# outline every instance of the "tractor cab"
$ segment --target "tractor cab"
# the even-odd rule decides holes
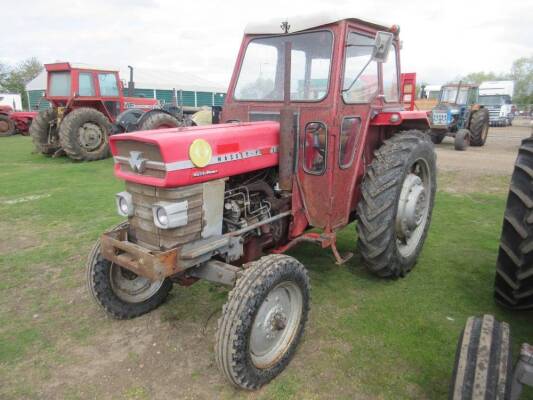
[[[129,98],[124,96],[124,88],[117,70],[90,67],[66,62],[46,64],[47,78],[47,88],[45,98],[56,107],[64,107],[68,110],[73,108],[84,107],[95,108],[107,116],[110,121],[114,121],[118,114],[128,108],[153,108],[159,103],[154,99]]]

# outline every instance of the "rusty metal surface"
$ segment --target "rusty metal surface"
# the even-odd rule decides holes
[[[183,271],[178,262],[178,250],[174,249],[166,251],[152,251],[136,244],[128,241],[127,232],[127,227],[118,230],[104,233],[101,237],[101,242],[102,254],[104,258],[125,268],[139,275],[152,280],[159,280]]]

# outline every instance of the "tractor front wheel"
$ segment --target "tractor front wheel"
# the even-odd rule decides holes
[[[476,111],[475,111],[471,118],[469,129],[471,134],[471,138],[470,143],[473,146],[483,146],[487,140],[489,128],[489,114],[488,109],[482,108]]]
[[[250,390],[258,389],[281,373],[291,360],[303,333],[308,314],[310,297],[309,279],[304,266],[295,259],[286,255],[268,255],[252,263],[244,272],[230,293],[219,320],[215,346],[217,363],[220,370],[233,385],[239,388]]]
[[[436,185],[436,158],[433,145],[427,134],[415,130],[411,130],[396,134],[375,151],[375,156],[368,169],[361,187],[362,196],[357,207],[358,221],[357,227],[358,237],[358,249],[364,262],[370,271],[379,276],[392,278],[403,277],[414,267],[428,232],[434,201]]]
[[[51,108],[40,112],[31,123],[29,132],[37,152],[49,156],[53,155],[56,151],[60,149],[59,139],[57,133],[57,128],[56,121],[57,115],[55,109]]]
[[[0,114],[0,137],[4,137],[13,135],[16,131],[16,127],[14,122],[9,116],[4,114]]]
[[[111,128],[111,124],[105,115],[96,109],[83,107],[74,110],[65,116],[60,125],[59,136],[61,144],[66,154],[72,159],[82,161],[92,161],[102,159],[108,157],[109,153],[109,148],[108,141]]]
[[[457,132],[454,139],[454,146],[455,150],[459,151],[463,151],[467,149],[471,142],[471,136],[470,132],[466,129],[461,129],[457,131]]]
[[[94,246],[89,256],[87,266],[87,282],[89,291],[97,304],[111,317],[117,319],[130,319],[148,313],[163,303],[167,297],[172,287],[172,282],[168,279],[163,279],[156,281],[151,281],[117,265],[103,258],[101,251],[100,239]],[[113,229],[126,227],[128,223],[123,223]]]
[[[438,130],[430,130],[430,133],[429,133],[431,140],[434,144],[440,144],[446,136],[446,131]]]
[[[163,112],[153,112],[145,118],[139,127],[139,130],[153,130],[158,129],[173,128],[182,126],[182,123],[178,119],[171,115],[167,113]]]

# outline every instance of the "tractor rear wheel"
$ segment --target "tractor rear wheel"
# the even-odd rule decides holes
[[[165,301],[172,287],[172,282],[167,278],[156,281],[151,281],[119,266],[103,258],[101,251],[100,239],[95,244],[89,256],[87,266],[87,283],[89,291],[96,303],[111,317],[117,319],[131,319],[149,312],[155,309]],[[128,226],[126,221],[112,229],[122,228]]]
[[[467,149],[471,142],[471,136],[470,132],[466,129],[461,129],[456,132],[456,134],[454,140],[454,146],[455,150],[459,151],[463,151]]]
[[[485,143],[488,135],[489,127],[489,113],[487,109],[483,108],[475,111],[471,118],[469,129],[471,134],[471,138],[470,143],[473,146],[483,146]]]
[[[446,136],[446,131],[436,130],[432,130],[430,131],[430,135],[431,141],[435,144],[440,144]]]
[[[497,302],[510,309],[533,309],[533,187],[531,183],[533,179],[533,136],[522,141],[511,179],[510,188],[507,201],[496,267],[495,290],[495,298]]]
[[[173,128],[182,126],[182,123],[175,117],[167,113],[163,112],[153,112],[145,118],[139,127],[139,130],[153,130],[158,129]]]
[[[358,249],[364,262],[371,272],[381,277],[395,278],[404,276],[414,267],[427,235],[430,223],[436,187],[436,158],[433,145],[428,135],[416,130],[410,130],[396,134],[375,151],[375,156],[368,169],[361,187],[362,196],[357,207],[358,221],[357,227],[358,237]]]
[[[13,135],[16,131],[16,127],[14,122],[8,115],[4,114],[0,114],[0,137],[4,137]]]
[[[111,124],[105,115],[96,109],[83,107],[74,110],[65,116],[60,125],[59,136],[61,144],[65,152],[71,159],[83,161],[92,161],[102,159],[109,156],[109,147],[108,142],[111,129]]]
[[[466,325],[458,341],[455,364],[449,396],[450,400],[472,400],[476,399],[493,400],[503,400],[509,398],[511,387],[512,356],[510,334],[508,323],[500,323],[489,314],[482,317],[472,317],[468,318]]]
[[[56,109],[51,108],[39,112],[39,114],[32,120],[29,131],[33,142],[37,152],[50,156],[52,155],[61,148],[57,132],[56,117],[57,119]]]
[[[252,263],[244,272],[229,295],[218,323],[215,348],[218,367],[228,380],[236,387],[249,390],[256,390],[270,381],[283,371],[294,355],[298,344],[303,334],[309,311],[310,291],[309,279],[305,267],[294,258],[286,255],[268,255]]]

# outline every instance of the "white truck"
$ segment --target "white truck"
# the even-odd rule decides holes
[[[514,81],[484,81],[479,87],[479,103],[489,110],[489,120],[491,126],[510,126],[514,117],[515,109],[512,103],[512,98],[514,90]]]

